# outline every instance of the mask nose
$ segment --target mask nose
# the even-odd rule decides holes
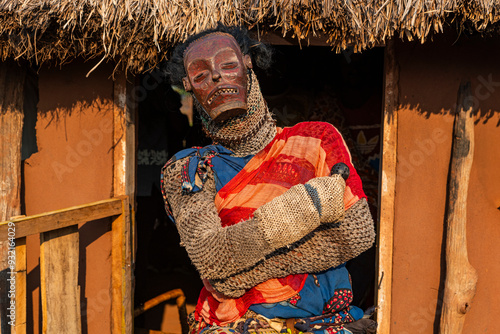
[[[216,70],[215,69],[212,73],[212,77],[213,81],[217,81],[220,80],[221,76],[219,72]]]

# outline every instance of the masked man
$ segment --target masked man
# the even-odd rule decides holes
[[[244,29],[221,26],[198,34],[175,49],[166,71],[174,84],[182,84],[193,96],[205,130],[214,143],[206,147],[183,150],[175,155],[162,169],[162,189],[167,211],[175,222],[183,245],[205,284],[199,298],[191,328],[191,332],[224,333],[228,331],[245,332],[249,327],[270,332],[285,330],[317,331],[321,333],[339,333],[364,315],[360,309],[350,305],[352,295],[348,272],[343,264],[369,248],[374,242],[374,227],[359,177],[352,165],[349,153],[339,132],[329,123],[311,122],[302,123],[290,128],[277,128],[260,90],[253,66],[268,67],[270,52],[263,44],[249,39]],[[349,167],[350,175],[346,182],[340,175],[330,176],[330,169],[340,161]]]

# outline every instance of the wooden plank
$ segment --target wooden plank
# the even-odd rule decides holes
[[[15,284],[16,288],[15,297],[16,317],[15,324],[12,328],[12,334],[26,334],[26,322],[27,300],[27,293],[26,295],[27,287],[26,274],[27,266],[26,237],[15,239],[16,246],[15,244],[16,260],[15,275],[16,279]]]
[[[175,298],[176,300],[180,298],[181,301],[176,303],[181,306],[185,301],[185,296],[182,289],[174,289],[168,291],[153,298],[145,302],[134,310],[134,318],[142,314],[152,308],[164,302]]]
[[[181,289],[175,289],[166,292],[151,299],[147,301],[141,306],[137,307],[134,311],[134,317],[138,316],[150,309],[168,300],[176,298],[176,303],[178,310],[179,318],[181,326],[181,334],[189,334],[189,326],[187,322],[187,318],[186,299],[184,294]]]
[[[377,242],[377,287],[376,291],[377,295],[377,315],[378,328],[377,333],[382,334],[386,334],[390,333],[391,320],[392,275],[393,247],[393,233],[395,209],[394,205],[396,184],[397,142],[397,136],[398,124],[397,119],[398,99],[399,91],[398,87],[399,75],[395,52],[395,41],[392,39],[387,42],[385,50],[385,58],[384,97],[382,154],[379,196],[379,212]]]
[[[128,257],[128,265],[132,266],[135,262],[135,216],[134,212],[135,204],[135,173],[136,159],[135,155],[136,147],[136,128],[135,126],[138,101],[126,93],[133,91],[133,77],[129,84],[124,73],[117,73],[114,82],[114,156],[113,189],[114,196],[127,195],[128,199],[127,205],[132,211],[131,215],[127,206],[126,215],[123,217],[123,230],[118,239],[118,234],[113,233],[117,243],[126,247],[126,254]],[[122,330],[128,333],[133,332],[133,296],[131,288],[134,284],[131,270],[127,270],[121,275],[128,275],[121,278],[124,290],[121,296],[121,301],[124,305],[122,311]],[[116,320],[112,326],[114,331],[117,331]],[[119,266],[116,257],[115,265],[117,269]],[[112,273],[115,275],[115,266]],[[127,240],[121,240],[123,236]],[[124,259],[122,259],[122,269]]]
[[[116,73],[114,83],[114,153],[113,190],[114,196],[127,195],[131,206],[132,213],[131,217],[132,247],[132,263],[135,263],[135,216],[133,213],[135,210],[135,194],[136,158],[135,154],[136,150],[136,119],[138,104],[139,101],[130,92],[135,88],[133,76],[127,81],[125,73]]]
[[[15,63],[3,60],[0,64],[0,186],[0,221],[6,220],[12,216],[20,215],[21,161],[21,151],[22,131],[24,114],[23,113],[23,103],[24,85],[26,74],[26,68],[22,67]]]
[[[0,64],[0,222],[21,213],[20,195],[21,183],[21,150],[23,119],[24,118],[23,105],[24,86],[26,75],[26,66],[20,66],[16,63],[12,61],[2,61]],[[9,243],[6,236],[0,237],[0,291],[8,291],[7,283],[8,257]],[[3,334],[10,330],[6,313],[6,307],[0,308],[0,330]],[[7,305],[9,301],[6,294],[0,294],[0,305]]]
[[[43,333],[72,333],[77,334],[81,333],[80,296],[80,290],[78,284],[79,250],[79,243],[78,226],[74,225],[53,231],[41,233],[40,262],[40,274],[42,305]]]
[[[133,321],[132,278],[130,217],[130,213],[128,199],[123,199],[123,213],[114,219],[112,223],[112,313],[111,333],[115,334],[120,333],[131,333],[133,330]]]
[[[117,215],[122,214],[122,198],[119,197],[86,204],[49,212],[11,220],[16,226],[16,236],[17,238],[49,231],[77,224],[81,222],[85,222]],[[0,240],[6,240],[9,221],[0,222]]]
[[[128,127],[127,135],[126,154],[126,175],[125,177],[127,186],[125,195],[129,196],[128,197],[130,212],[130,227],[131,249],[131,260],[132,266],[135,266],[135,259],[137,248],[136,242],[135,207],[136,179],[136,158],[137,134],[138,128],[136,125],[138,118],[138,100],[129,98],[133,95],[134,88],[136,88],[137,78],[132,76],[127,82],[126,88],[127,92],[127,101],[126,106],[129,119],[127,123]],[[134,276],[131,276],[132,286],[134,286]],[[132,296],[132,305],[134,305],[133,298],[133,293]],[[131,312],[132,322],[134,318]]]
[[[127,195],[132,201],[135,197],[135,143],[136,131],[135,126],[137,105],[137,101],[131,98],[127,99],[127,81],[124,73],[117,73],[114,82],[114,159],[113,190],[114,196]]]
[[[478,276],[476,271],[470,264],[468,258],[466,232],[467,210],[467,198],[470,174],[473,160],[474,148],[474,122],[472,117],[473,109],[470,82],[461,84],[458,95],[457,110],[455,117],[452,152],[448,188],[448,201],[446,239],[446,273],[443,302],[440,325],[440,334],[462,334],[466,314],[469,310],[476,291],[476,287]]]

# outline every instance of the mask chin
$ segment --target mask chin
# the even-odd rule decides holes
[[[218,107],[216,110],[212,111],[212,115],[216,115],[212,117],[214,123],[222,123],[232,118],[246,114],[247,110],[247,104],[241,101],[232,101]]]

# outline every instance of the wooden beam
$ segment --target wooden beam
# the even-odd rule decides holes
[[[134,279],[131,268],[135,262],[135,211],[136,149],[136,115],[138,102],[130,93],[135,85],[127,82],[125,73],[116,73],[114,83],[114,156],[113,189],[114,196],[128,195],[127,209],[122,217],[117,218],[113,224],[123,230],[117,232],[113,231],[113,247],[123,245],[125,249],[118,248],[114,251],[126,252],[120,255],[112,255],[113,260],[113,275],[121,274],[120,278],[114,276],[114,282],[122,287],[119,304],[115,304],[118,300],[113,299],[113,306],[115,310],[111,312],[113,317],[112,332],[118,333],[118,321],[120,321],[122,331],[129,333],[133,331],[133,297],[132,288],[134,284]],[[115,308],[119,305],[123,308],[119,311]],[[119,318],[114,317],[120,313]],[[127,268],[123,268],[126,262]],[[133,77],[129,80],[133,82]]]
[[[15,282],[16,290],[15,297],[16,315],[15,326],[12,327],[11,334],[26,334],[26,328],[27,296],[26,292],[27,290],[27,282],[26,277],[27,264],[26,241],[26,237],[15,239],[16,264],[15,271]]]
[[[0,222],[14,216],[21,214],[21,203],[20,199],[21,179],[21,151],[22,133],[24,113],[23,110],[24,85],[26,76],[26,67],[22,66],[10,60],[5,60],[0,63]],[[9,243],[6,236],[0,237],[0,291],[8,291],[7,285],[8,257]],[[10,330],[6,316],[6,310],[9,300],[3,292],[0,296],[0,329],[1,333],[6,333]]]
[[[135,194],[135,117],[137,105],[137,101],[131,98],[127,99],[127,82],[125,74],[117,73],[114,82],[114,157],[113,190],[114,196],[127,195],[133,201]]]
[[[470,307],[476,291],[477,272],[470,264],[468,258],[466,232],[467,210],[467,197],[470,173],[473,160],[474,148],[474,122],[472,117],[473,109],[470,82],[462,84],[459,89],[457,108],[453,133],[453,140],[448,189],[448,202],[446,236],[446,273],[442,311],[441,315],[440,334],[458,334],[462,333],[465,317]]]
[[[21,161],[21,146],[23,122],[24,115],[23,110],[23,104],[24,84],[26,76],[26,69],[13,62],[3,60],[0,64],[0,183],[1,187],[0,196],[0,221],[6,220],[12,216],[20,215]]]
[[[390,334],[391,318],[392,278],[393,244],[393,233],[395,209],[394,205],[396,184],[398,116],[397,118],[399,87],[398,89],[399,71],[395,51],[395,42],[392,38],[387,43],[385,50],[384,105],[382,131],[382,154],[379,180],[379,212],[377,242],[377,279],[376,283],[377,305],[377,317],[378,327],[377,334]]]
[[[24,237],[29,235],[36,234],[53,230],[77,224],[81,222],[85,222],[117,215],[122,214],[122,201],[123,197],[119,197],[86,204],[40,214],[34,215],[27,217],[10,220],[10,222],[14,222],[16,227],[16,238]],[[9,221],[0,222],[0,240],[6,240]]]
[[[182,334],[188,334],[189,330],[189,326],[187,322],[187,318],[186,299],[184,294],[181,289],[175,289],[166,292],[151,299],[147,301],[142,305],[138,307],[134,310],[134,318],[142,314],[148,310],[168,300],[176,298],[176,304],[178,308],[179,319],[181,324],[181,328]]]
[[[111,333],[115,334],[122,333],[132,333],[133,329],[133,324],[132,275],[131,248],[130,213],[128,200],[124,199],[122,214],[114,219],[112,223],[112,304],[112,308],[111,312],[112,316]]]
[[[79,241],[78,226],[74,225],[53,231],[42,233],[40,237],[40,283],[42,302],[42,316],[43,320],[42,333],[68,333],[81,334],[80,296],[80,289],[78,285],[79,249]]]

